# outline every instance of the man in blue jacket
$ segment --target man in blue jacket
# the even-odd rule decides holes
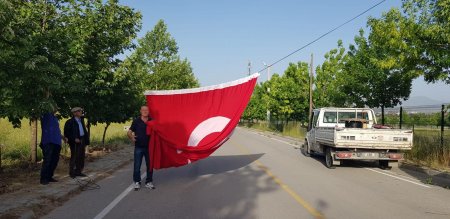
[[[57,182],[57,180],[53,178],[55,169],[56,169],[59,159],[61,148],[62,137],[58,119],[55,115],[55,112],[51,113],[50,112],[44,114],[41,118],[41,125],[42,131],[41,142],[40,146],[42,150],[43,156],[43,161],[41,171],[40,183],[46,186],[50,182]]]

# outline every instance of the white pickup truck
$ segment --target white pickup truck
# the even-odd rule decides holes
[[[302,149],[303,154],[309,157],[311,153],[321,154],[325,156],[325,165],[329,168],[333,168],[346,160],[378,160],[381,168],[389,168],[389,162],[397,161],[403,159],[403,151],[412,149],[413,142],[413,130],[392,129],[386,126],[377,125],[376,117],[372,109],[364,108],[320,108],[313,111],[304,145]]]

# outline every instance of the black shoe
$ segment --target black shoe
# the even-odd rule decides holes
[[[76,176],[85,177],[88,175],[81,173],[78,174],[76,174]]]
[[[50,178],[49,182],[57,182],[59,181],[53,178]]]
[[[68,175],[72,178],[76,178],[76,175],[74,174],[70,174]]]
[[[49,181],[45,180],[40,180],[40,184],[44,185],[48,185],[49,183]]]

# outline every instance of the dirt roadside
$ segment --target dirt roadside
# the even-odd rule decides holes
[[[22,187],[14,191],[5,193],[0,196],[0,218],[37,218],[47,213],[54,208],[61,205],[72,196],[82,192],[84,188],[80,187],[78,183],[67,175],[67,161],[61,160],[55,175],[59,182],[50,184],[45,186],[39,184],[39,173],[37,169],[31,176],[23,176],[31,178],[26,179],[31,182],[28,187]],[[113,174],[114,171],[128,164],[133,160],[133,146],[124,146],[124,148],[113,152],[107,153],[98,158],[90,159],[86,164],[85,173],[95,182]]]

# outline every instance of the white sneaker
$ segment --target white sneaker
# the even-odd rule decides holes
[[[135,182],[134,187],[135,192],[136,191],[140,189],[140,182]]]
[[[147,182],[145,186],[147,188],[151,189],[155,189],[155,187],[152,182]]]

